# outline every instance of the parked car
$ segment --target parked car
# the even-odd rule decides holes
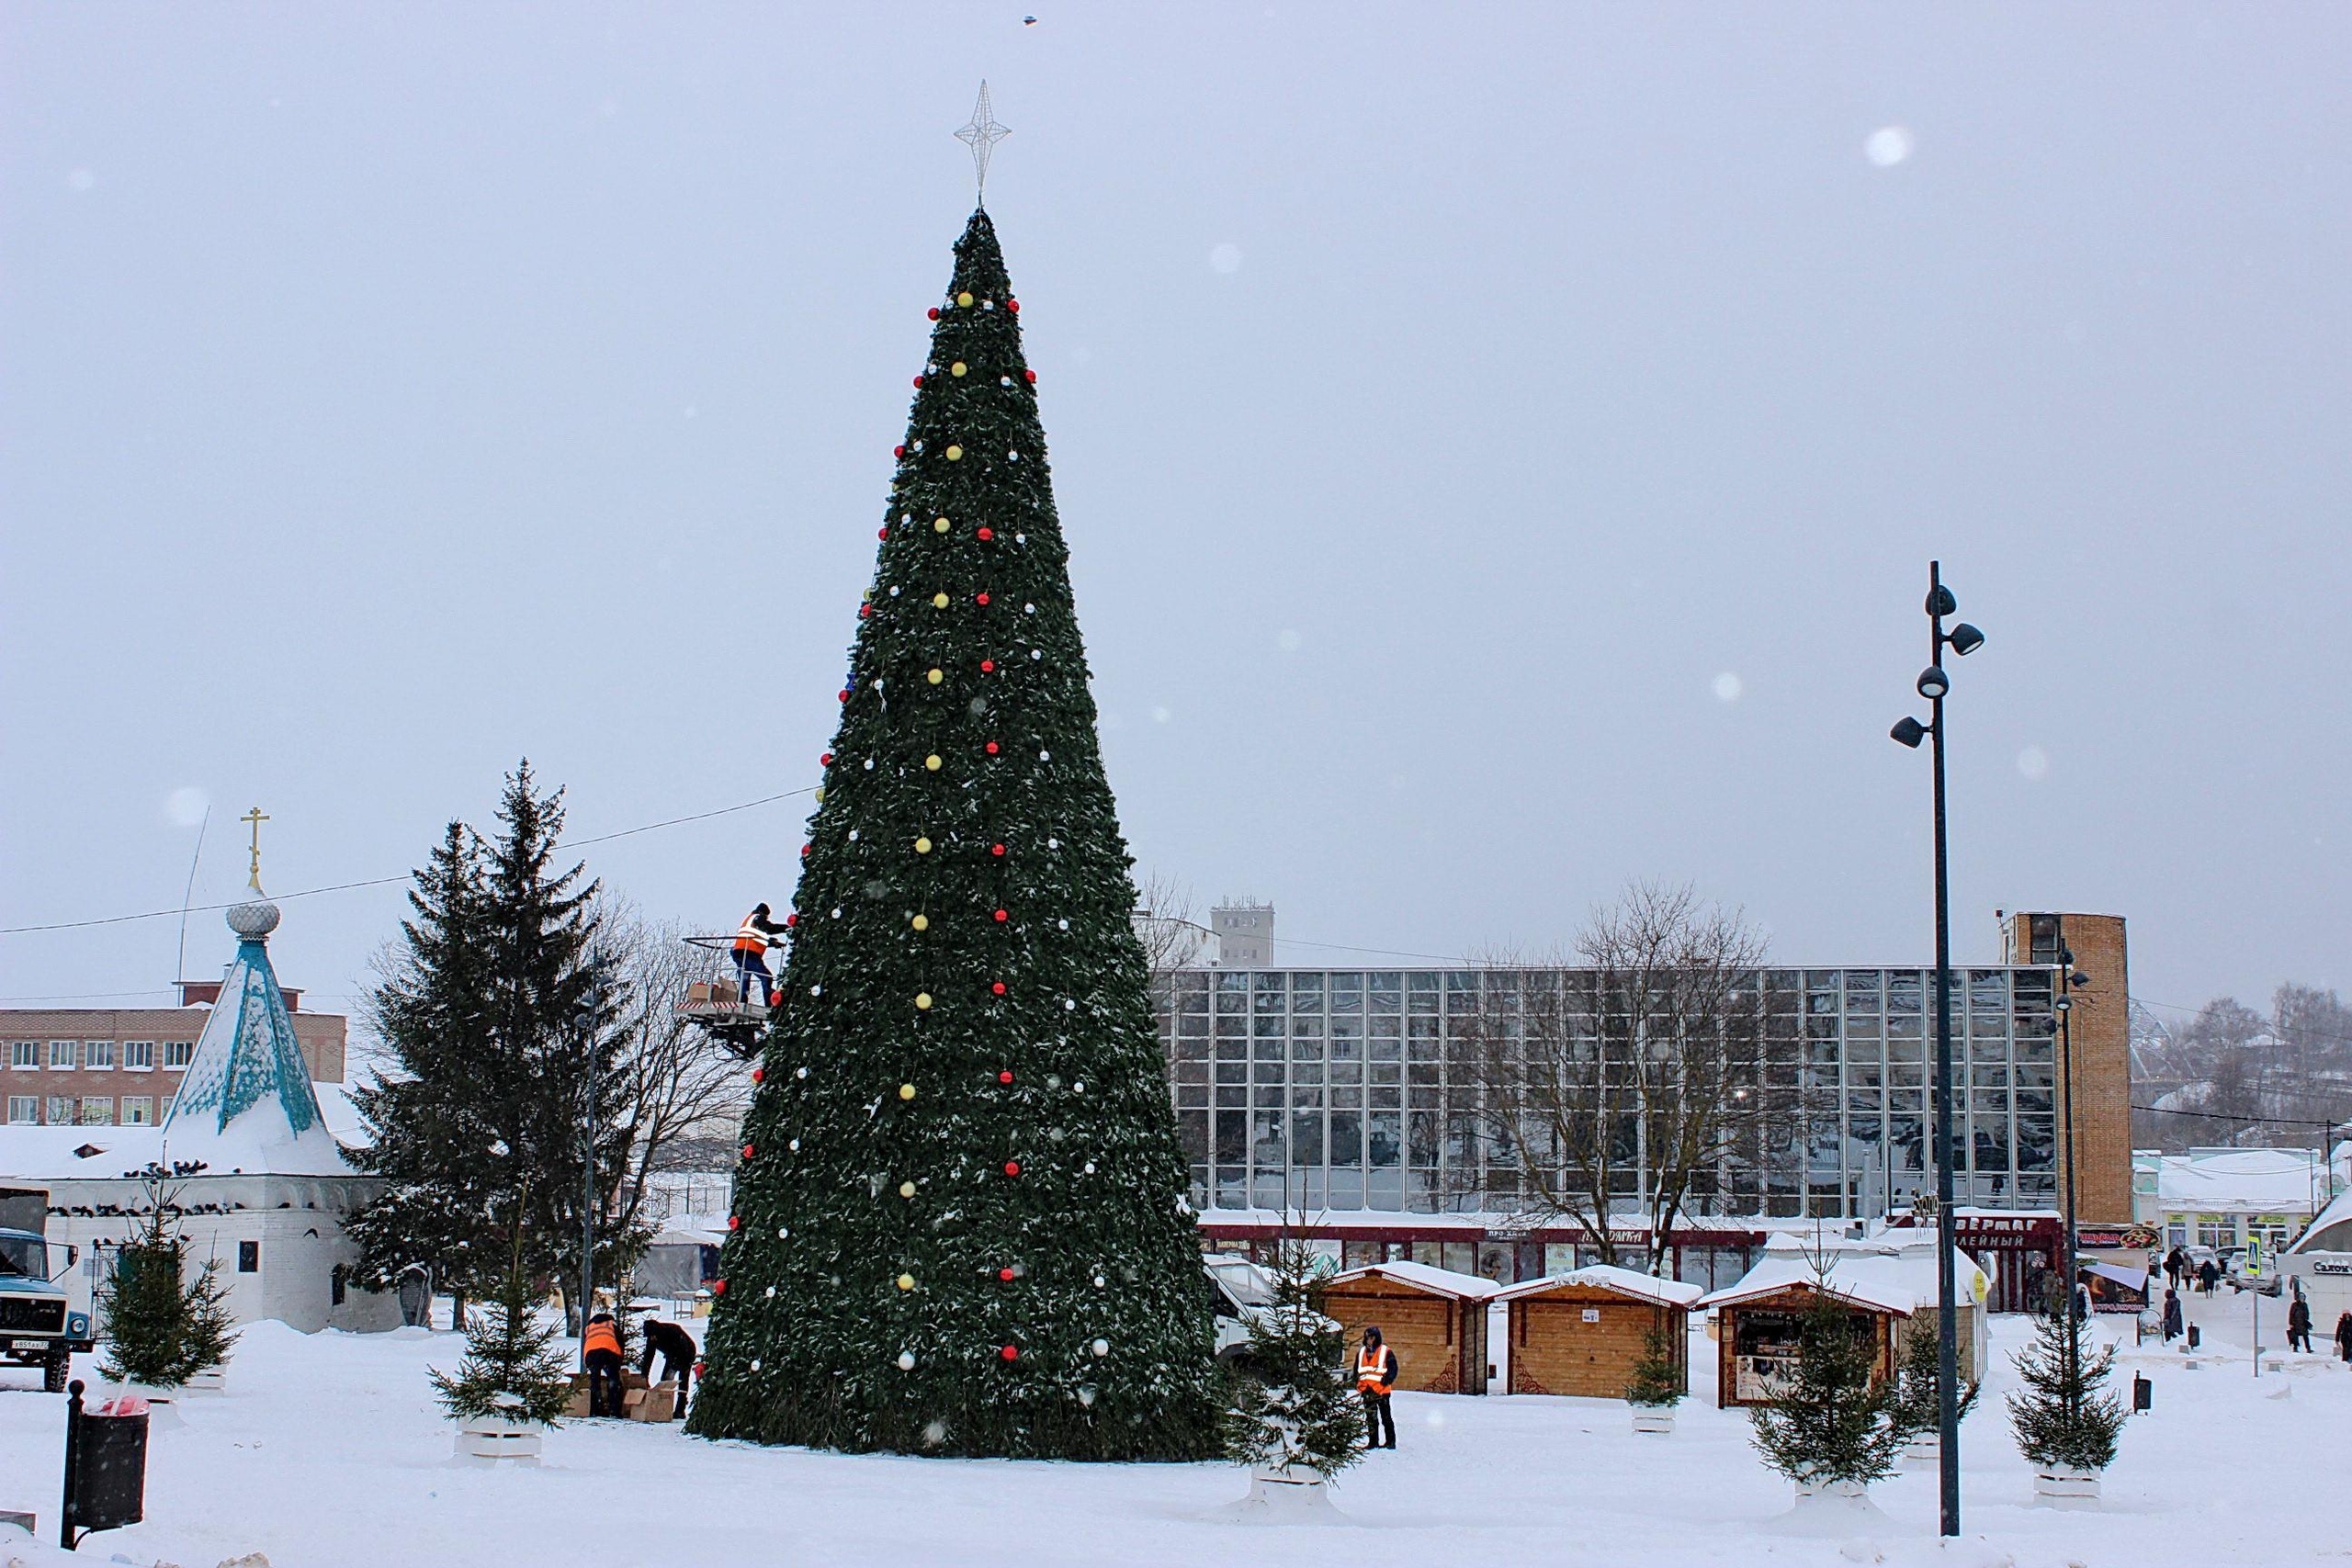
[[[1204,1257],[1204,1269],[1214,1294],[1216,1318],[1216,1357],[1227,1363],[1246,1353],[1253,1341],[1256,1324],[1275,1306],[1275,1281],[1268,1270],[1247,1258],[1233,1254],[1213,1254]],[[1327,1317],[1325,1323],[1335,1329],[1340,1325]]]

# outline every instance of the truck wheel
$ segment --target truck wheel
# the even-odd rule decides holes
[[[72,1355],[71,1350],[62,1346],[52,1350],[44,1363],[44,1393],[62,1393],[66,1392],[72,1371]]]

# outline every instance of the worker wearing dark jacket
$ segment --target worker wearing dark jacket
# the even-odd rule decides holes
[[[652,1363],[658,1351],[662,1359],[662,1381],[677,1380],[677,1395],[673,1413],[673,1419],[684,1417],[693,1367],[698,1352],[691,1335],[677,1324],[667,1321],[647,1321],[642,1327],[644,1338],[639,1371],[650,1379]]]
[[[1397,1355],[1386,1346],[1378,1326],[1367,1326],[1355,1359],[1356,1383],[1365,1408],[1366,1448],[1396,1449],[1396,1430],[1390,1399],[1400,1371]],[[1385,1427],[1385,1442],[1381,1438]]]
[[[625,1414],[622,1393],[622,1371],[624,1360],[616,1326],[611,1314],[599,1311],[590,1317],[583,1332],[583,1362],[589,1381],[589,1416],[618,1417]]]

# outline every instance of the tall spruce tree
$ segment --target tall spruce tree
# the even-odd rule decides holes
[[[1204,1458],[1219,1451],[1213,1324],[1132,914],[1136,898],[1094,730],[1095,716],[1015,301],[989,216],[976,211],[957,246],[884,517],[876,572],[865,598],[791,919],[796,933],[745,1137],[695,1433],[839,1449],[1108,1460]]]
[[[624,1085],[608,1014],[609,964],[598,949],[594,882],[582,886],[582,865],[556,869],[554,846],[563,826],[561,790],[540,792],[526,761],[507,777],[492,840],[454,821],[417,877],[389,975],[370,997],[370,1017],[391,1064],[353,1096],[371,1141],[355,1157],[388,1184],[348,1226],[362,1253],[362,1282],[385,1289],[412,1263],[431,1267],[441,1288],[473,1295],[506,1278],[515,1225],[529,1239],[521,1266],[534,1276],[577,1279],[586,1098],[592,1055],[598,1090],[600,1193],[609,1197],[626,1167],[628,1134],[619,1113]],[[598,1274],[608,1281],[643,1248],[642,1234],[599,1232]]]

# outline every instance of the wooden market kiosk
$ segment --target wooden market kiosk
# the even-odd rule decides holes
[[[1653,1326],[1667,1328],[1676,1365],[1687,1383],[1688,1309],[1703,1295],[1699,1286],[1606,1265],[1593,1265],[1566,1274],[1529,1280],[1498,1292],[1494,1299],[1508,1307],[1510,1393],[1623,1399]]]
[[[1722,1407],[1763,1404],[1776,1395],[1793,1363],[1800,1321],[1823,1293],[1855,1316],[1855,1331],[1871,1337],[1876,1378],[1892,1377],[1911,1332],[1936,1332],[1937,1290],[1933,1232],[1918,1241],[1892,1242],[1893,1232],[1866,1242],[1829,1242],[1818,1252],[1806,1249],[1793,1237],[1775,1237],[1758,1264],[1739,1282],[1702,1298],[1697,1304],[1707,1311],[1717,1352],[1716,1404]],[[1955,1286],[1959,1297],[1958,1349],[1962,1375],[1973,1383],[1984,1378],[1987,1343],[1984,1303],[1993,1280],[1972,1258],[1955,1249]]]
[[[1399,1391],[1483,1394],[1487,1387],[1487,1306],[1502,1288],[1490,1280],[1427,1265],[1396,1260],[1365,1266],[1331,1276],[1321,1289],[1321,1311],[1343,1325],[1352,1356],[1367,1326],[1379,1326],[1385,1343],[1396,1352]]]

